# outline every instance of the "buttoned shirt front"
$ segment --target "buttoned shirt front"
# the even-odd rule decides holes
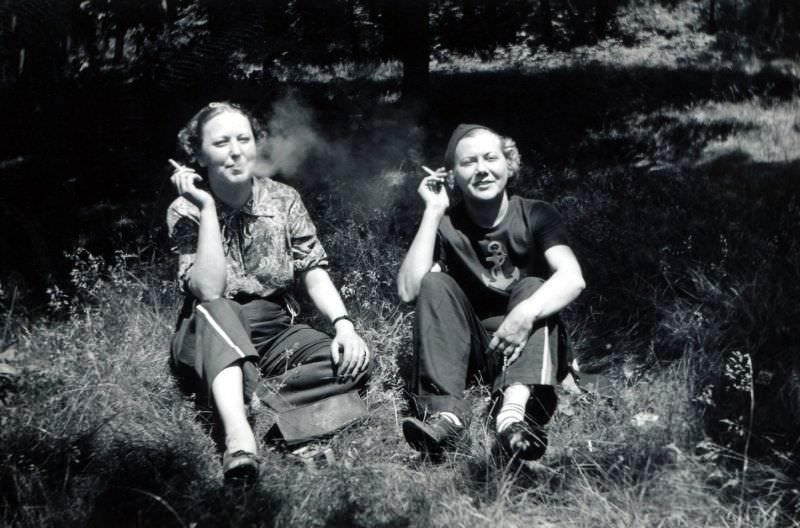
[[[267,178],[253,179],[253,191],[250,199],[241,209],[235,210],[219,202],[216,206],[220,225],[227,268],[225,297],[230,298],[242,293],[260,297],[267,297],[284,292],[292,287],[296,275],[314,268],[328,266],[328,257],[317,236],[316,229],[297,191],[291,187]],[[169,207],[167,213],[168,232],[172,248],[178,255],[178,279],[187,293],[188,276],[196,258],[200,210],[184,197],[178,197]]]

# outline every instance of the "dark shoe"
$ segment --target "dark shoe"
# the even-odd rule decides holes
[[[244,450],[240,450],[233,453],[225,452],[223,455],[223,473],[225,484],[250,484],[257,480],[259,473],[259,460],[255,454]]]
[[[506,455],[512,457],[516,455],[519,460],[537,460],[543,456],[547,447],[547,434],[543,427],[530,424],[524,421],[520,421],[513,423],[504,429],[501,433],[497,433],[497,440]]]
[[[441,415],[435,414],[427,422],[411,417],[403,419],[402,423],[403,433],[406,440],[415,450],[432,455],[440,454],[444,449],[453,449],[465,441],[466,431],[464,426],[459,426]]]

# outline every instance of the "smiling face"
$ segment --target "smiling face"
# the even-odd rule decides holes
[[[459,141],[455,149],[453,172],[455,183],[461,191],[465,199],[476,201],[491,201],[503,197],[510,174],[508,162],[503,152],[501,138],[489,130],[479,129],[470,133]]]
[[[209,184],[215,192],[223,186],[235,186],[250,182],[257,154],[255,138],[248,118],[239,112],[233,111],[225,111],[208,120],[202,128],[200,149],[197,158],[198,163],[207,170]]]

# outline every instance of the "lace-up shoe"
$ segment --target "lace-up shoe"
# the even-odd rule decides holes
[[[444,450],[457,448],[466,441],[466,430],[463,425],[459,425],[439,414],[435,414],[425,421],[410,417],[406,418],[402,421],[403,434],[406,440],[415,450],[432,455],[440,454]]]

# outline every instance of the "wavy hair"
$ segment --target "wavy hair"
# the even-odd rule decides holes
[[[194,114],[178,133],[177,138],[178,149],[185,157],[188,162],[193,165],[197,163],[197,159],[202,143],[203,126],[215,117],[226,112],[236,112],[248,119],[256,142],[266,138],[266,131],[258,120],[247,110],[238,104],[226,101],[209,103]]]

